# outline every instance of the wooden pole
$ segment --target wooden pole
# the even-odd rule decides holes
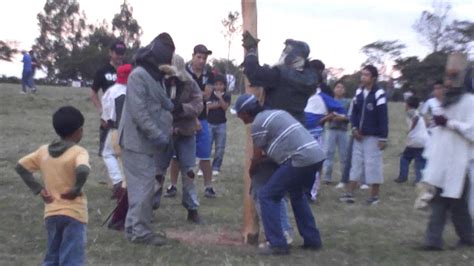
[[[258,217],[255,209],[255,205],[253,200],[249,193],[250,189],[250,178],[248,172],[253,151],[252,148],[252,140],[250,136],[250,127],[247,126],[247,135],[246,154],[243,179],[244,183],[243,200],[243,226],[242,231],[244,243],[253,244],[258,244],[259,226]],[[257,39],[257,13],[256,0],[242,0],[241,3],[242,7],[243,29],[244,33],[247,30]],[[250,87],[249,81],[245,77],[245,91],[248,93],[252,93],[260,98],[261,94],[261,89]]]

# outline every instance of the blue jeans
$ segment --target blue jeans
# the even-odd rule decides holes
[[[415,164],[416,178],[415,182],[419,182],[420,181],[422,177],[422,173],[420,172],[424,169],[426,162],[426,161],[422,156],[422,154],[424,150],[423,148],[416,148],[406,147],[400,158],[400,170],[399,179],[402,180],[407,180],[408,178],[409,170],[409,166],[411,162],[414,158]]]
[[[33,72],[31,71],[23,71],[22,74],[22,80],[21,78],[22,86],[22,90],[23,92],[27,92],[27,88],[25,87],[30,87],[28,88],[33,89],[34,85],[33,84]]]
[[[280,215],[281,201],[287,191],[289,194],[298,230],[303,239],[305,245],[318,247],[322,245],[319,230],[318,230],[305,192],[310,190],[314,181],[316,172],[320,170],[322,166],[322,162],[303,167],[293,167],[290,160],[280,166],[265,185],[261,189],[259,195],[259,200],[261,207],[262,217],[266,238],[272,247],[275,247],[287,249],[288,247],[286,240],[283,234]]]
[[[60,215],[56,216],[50,216],[45,219],[45,224],[48,236],[46,255],[42,266],[65,265],[85,265],[86,232],[87,226],[77,220],[67,216]]]
[[[201,125],[201,130],[197,131],[195,136],[196,138],[196,155],[197,159],[202,160],[211,160],[211,154],[212,146],[210,140],[210,134],[208,121],[205,119],[199,119],[199,121]]]
[[[251,194],[254,201],[256,210],[259,217],[260,221],[262,221],[262,217],[261,208],[259,201],[259,193],[262,187],[267,183],[271,176],[278,168],[278,164],[271,162],[266,162],[260,164],[256,171],[252,174],[251,179]],[[292,233],[292,228],[289,219],[288,214],[287,201],[285,197],[281,201],[280,208],[280,212],[281,226],[284,232]]]
[[[287,232],[291,234],[292,234],[292,228],[289,220],[288,213],[287,201],[285,197],[281,199],[280,208],[280,215],[281,225],[283,232]],[[258,200],[258,196],[254,198],[254,201],[257,214],[258,215],[260,220],[262,221],[262,215],[261,208],[260,204]]]
[[[209,127],[211,142],[210,140],[211,145],[215,145],[214,157],[212,163],[212,169],[215,170],[220,171],[220,170],[223,160],[225,150],[226,142],[226,132],[227,124],[225,123],[217,124],[213,124],[209,123]]]
[[[188,177],[188,172],[193,170],[195,166],[196,156],[195,157],[196,142],[195,135],[190,136],[179,136],[173,137],[173,148],[165,152],[160,152],[158,155],[158,166],[157,175],[165,175],[167,169],[174,154],[179,163],[182,179],[183,190],[182,199],[182,205],[188,210],[198,210],[199,204],[196,187],[193,178]],[[155,195],[155,197],[161,197],[161,195]]]
[[[323,180],[328,181],[332,181],[332,173],[336,148],[338,149],[339,154],[339,158],[341,170],[341,175],[344,171],[347,157],[348,135],[346,130],[330,129],[326,131],[326,139],[324,145],[326,149],[326,153],[327,157],[324,163],[323,171],[324,175]]]

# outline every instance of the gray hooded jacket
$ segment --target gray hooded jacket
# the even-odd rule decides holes
[[[164,149],[170,141],[172,130],[172,116],[170,112],[173,108],[173,104],[167,95],[163,84],[155,79],[142,67],[138,66],[133,70],[128,79],[127,88],[127,92],[121,122],[119,126],[119,138],[121,147],[135,152],[153,155],[157,153],[160,149]]]

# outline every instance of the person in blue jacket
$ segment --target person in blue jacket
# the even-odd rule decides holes
[[[379,203],[379,192],[380,186],[383,182],[383,168],[382,151],[386,145],[388,134],[388,116],[387,103],[385,91],[376,84],[378,73],[377,69],[371,65],[366,65],[361,72],[361,80],[362,88],[358,89],[353,100],[353,107],[351,117],[352,131],[354,139],[352,155],[352,166],[350,172],[350,181],[346,192],[339,200],[348,203],[356,202],[353,195],[358,183],[365,173],[365,181],[371,188],[371,196],[366,200],[367,205],[374,205]]]
[[[310,97],[304,110],[305,114],[305,127],[319,144],[322,147],[324,147],[323,139],[324,127],[325,122],[333,119],[337,120],[346,116],[346,112],[342,104],[330,96],[323,92],[318,88],[315,94]],[[310,194],[311,201],[316,202],[320,183],[320,170],[316,174],[315,179]]]

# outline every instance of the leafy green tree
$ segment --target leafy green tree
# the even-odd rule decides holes
[[[133,16],[133,7],[125,0],[120,7],[120,12],[113,17],[112,24],[112,30],[118,37],[122,39],[129,48],[134,49],[138,49],[140,46],[140,38],[143,32],[140,26],[137,21]]]
[[[0,60],[7,61],[11,61],[13,56],[17,53],[18,53],[18,50],[16,48],[16,43],[8,41],[1,41],[0,39]]]
[[[391,73],[387,73],[387,69],[389,69],[392,67],[394,60],[400,58],[402,52],[407,46],[397,40],[392,41],[377,41],[366,45],[361,48],[361,52],[365,54],[367,57],[366,61],[361,65],[371,64],[378,68],[383,80],[387,79],[391,79]]]
[[[105,20],[97,25],[87,24],[85,14],[80,11],[79,4],[76,0],[47,0],[42,13],[38,14],[38,22],[40,26],[41,34],[36,40],[35,49],[37,52],[39,61],[46,66],[48,79],[81,79],[92,80],[98,68],[105,64],[109,58],[109,49],[112,43],[119,38],[123,40],[128,47],[126,58],[130,58],[140,46],[140,38],[142,31],[136,19],[133,18],[133,8],[125,1],[121,4],[119,13],[115,15],[110,26]]]
[[[439,1],[433,1],[432,6],[433,7],[432,11],[424,10],[420,17],[413,25],[413,29],[418,33],[422,43],[431,48],[432,53],[441,51],[450,52],[458,52],[469,53],[473,49],[474,37],[474,23],[467,20],[452,20],[450,17],[451,6],[449,2]]]
[[[450,51],[463,52],[469,54],[473,50],[474,46],[474,22],[469,21],[465,20],[461,21],[455,20],[449,25],[447,34],[449,41],[446,46],[447,50]]]
[[[415,21],[412,27],[419,35],[421,42],[426,46],[430,47],[432,52],[437,52],[443,49],[444,44],[448,42],[448,36],[447,31],[449,24],[449,13],[451,9],[451,4],[441,1],[433,1],[432,4],[433,10],[429,11],[427,10],[423,11],[419,19]]]
[[[79,3],[75,0],[47,0],[45,4],[42,12],[37,15],[38,20],[38,24],[40,28],[40,35],[36,40],[34,48],[37,53],[37,58],[46,68],[48,78],[52,79],[59,70],[57,61],[64,58],[71,56],[72,50],[82,47],[85,43],[84,32],[86,28],[86,18],[84,13],[80,11]]]
[[[431,91],[431,87],[435,82],[437,80],[443,79],[445,66],[448,53],[441,51],[427,55],[421,62],[417,57],[410,57],[397,60],[396,68],[400,71],[402,75],[399,81],[402,83],[402,90],[412,90],[420,97],[424,98],[428,97]]]

